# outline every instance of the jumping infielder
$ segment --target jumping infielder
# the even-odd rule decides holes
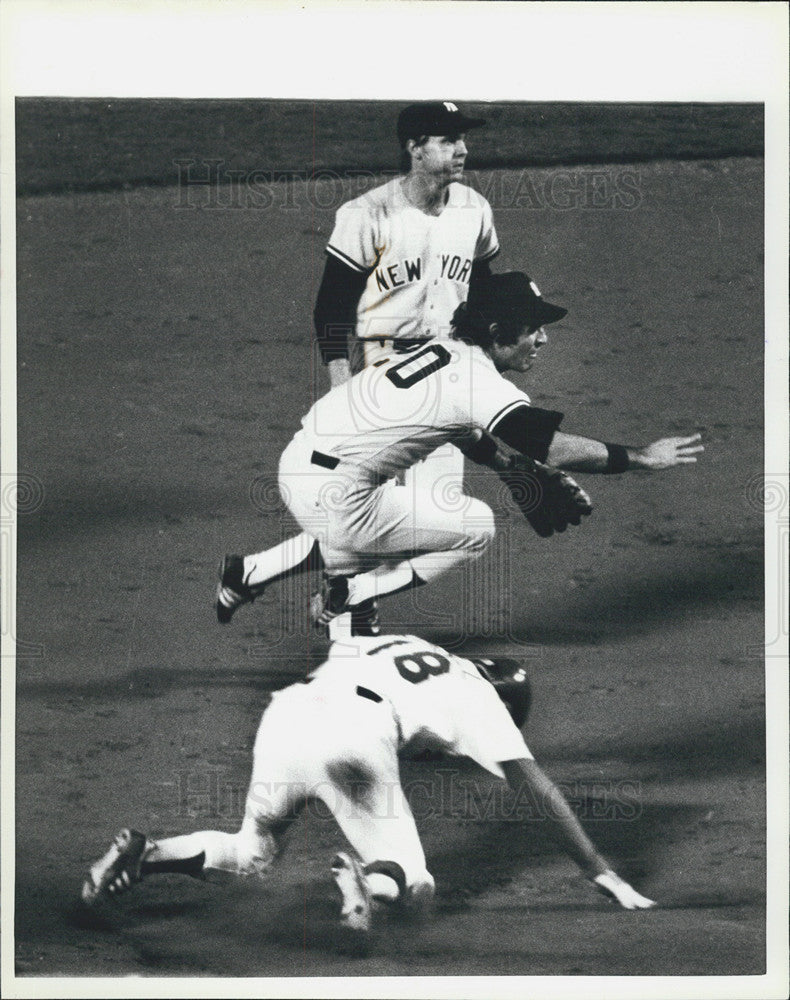
[[[213,870],[263,877],[277,855],[279,839],[309,798],[318,798],[330,809],[357,856],[339,853],[331,868],[342,897],[341,922],[351,930],[365,932],[370,928],[373,899],[423,907],[433,898],[434,886],[412,814],[400,783],[398,757],[426,750],[470,758],[520,791],[525,789],[552,825],[563,846],[597,888],[627,909],[643,909],[656,905],[618,877],[590,841],[558,788],[537,765],[519,730],[529,706],[529,685],[523,670],[512,661],[466,660],[413,635],[393,635],[360,640],[355,659],[349,659],[347,647],[331,646],[328,660],[303,681],[274,694],[261,719],[254,747],[254,761],[243,821],[238,832],[203,831],[156,841],[128,828],[121,831],[104,857],[94,863],[82,888],[82,900],[92,906],[102,895],[119,893],[150,874],[172,872],[198,876]]]
[[[465,137],[468,130],[485,124],[483,119],[467,117],[450,101],[410,105],[399,114],[396,133],[409,167],[408,172],[343,205],[337,212],[334,229],[326,249],[327,258],[314,312],[317,341],[333,387],[348,381],[352,370],[436,338],[449,337],[450,320],[457,306],[466,299],[470,286],[489,275],[489,262],[500,252],[490,204],[461,180],[467,154]],[[260,555],[259,564],[241,582],[254,588],[256,579],[267,579],[320,565],[314,539],[305,532]],[[463,455],[450,444],[445,444],[408,470],[406,481],[415,490],[460,488],[463,475]],[[235,609],[236,571],[223,562],[217,594],[217,615],[221,623],[228,623]],[[375,628],[376,611],[374,603],[357,611],[357,620]]]
[[[381,596],[430,582],[450,569],[482,555],[494,536],[494,517],[488,505],[469,497],[464,505],[442,503],[441,492],[394,485],[391,479],[446,443],[455,443],[476,461],[496,469],[514,493],[531,524],[542,536],[561,529],[590,511],[589,499],[570,478],[536,463],[593,473],[616,473],[634,469],[663,469],[696,461],[699,436],[663,438],[642,448],[614,445],[558,431],[563,414],[531,406],[527,395],[501,374],[509,370],[527,372],[547,338],[544,326],[565,316],[565,309],[544,301],[533,282],[519,271],[494,275],[479,285],[453,315],[453,339],[431,341],[404,354],[392,352],[316,401],[280,460],[280,494],[307,535],[318,538],[327,574],[324,587],[314,604],[314,619],[322,625]],[[268,582],[252,576],[260,556],[226,558],[225,569],[236,573],[225,606],[234,609],[255,596],[254,588]],[[515,458],[504,458],[495,437],[520,454]]]

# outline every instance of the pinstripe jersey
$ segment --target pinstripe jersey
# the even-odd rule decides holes
[[[412,466],[445,443],[464,443],[479,435],[480,430],[495,432],[496,425],[511,411],[530,402],[528,395],[500,374],[487,354],[479,347],[452,340],[435,340],[402,353],[396,353],[366,368],[318,400],[305,417],[295,440],[308,450],[314,449],[361,468],[377,477],[389,478]]]
[[[361,338],[412,338],[447,337],[454,309],[467,298],[472,262],[491,260],[499,251],[491,207],[483,197],[466,185],[452,182],[447,189],[447,200],[439,216],[427,214],[410,204],[403,193],[403,177],[398,177],[344,204],[337,212],[335,225],[326,250],[348,267],[369,277],[358,305],[356,335]]]

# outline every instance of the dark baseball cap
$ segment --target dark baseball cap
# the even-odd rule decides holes
[[[485,119],[466,117],[454,102],[445,101],[443,102],[425,102],[408,106],[400,112],[397,124],[397,136],[402,146],[409,139],[418,139],[422,136],[431,135],[448,135],[465,132],[472,128],[485,124]]]
[[[526,324],[531,329],[536,329],[544,325],[558,321],[568,313],[566,308],[544,301],[537,286],[524,272],[511,271],[492,274],[488,279],[473,283],[467,302],[468,309],[479,311],[490,322],[499,322],[512,327]]]

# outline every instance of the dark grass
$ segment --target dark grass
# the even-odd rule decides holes
[[[214,177],[220,183],[254,175],[270,181],[280,175],[312,176],[317,172],[391,171],[398,167],[399,151],[394,134],[399,102],[20,98],[16,100],[17,191],[23,194],[177,184],[188,168],[194,177]],[[729,156],[763,156],[764,146],[764,110],[761,104],[698,104],[489,103],[463,105],[465,111],[485,117],[488,125],[473,134],[468,167],[475,169],[585,163],[626,163],[665,159],[711,159]]]

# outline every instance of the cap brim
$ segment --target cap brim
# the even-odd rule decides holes
[[[469,118],[464,115],[458,125],[460,125],[459,132],[473,128],[482,126],[486,124],[486,120],[479,118]]]
[[[558,321],[567,315],[568,310],[564,308],[545,301],[541,299],[538,305],[536,318],[540,326]]]

